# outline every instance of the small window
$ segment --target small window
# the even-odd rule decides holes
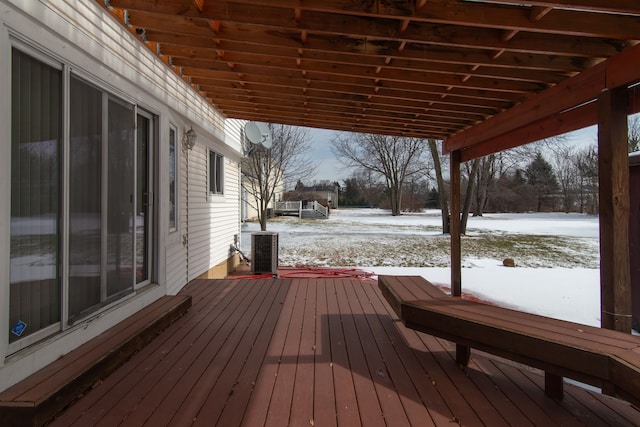
[[[177,221],[176,198],[177,191],[176,190],[177,153],[176,148],[176,130],[172,126],[169,131],[169,169],[168,173],[169,177],[169,232],[177,231]]]
[[[223,190],[224,188],[223,184],[224,170],[223,172],[224,157],[216,152],[209,151],[209,192],[215,194],[223,194]]]

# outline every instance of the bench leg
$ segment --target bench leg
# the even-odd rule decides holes
[[[466,366],[467,366],[470,359],[470,356],[471,348],[467,346],[459,344],[456,344],[456,361],[459,365]]]
[[[562,400],[564,395],[563,384],[563,377],[561,376],[545,372],[545,394],[555,400]]]

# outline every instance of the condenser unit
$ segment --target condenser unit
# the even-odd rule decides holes
[[[255,274],[265,273],[276,274],[278,266],[278,234],[273,232],[259,232],[255,233],[252,233],[252,255],[251,259],[252,267],[252,272]]]

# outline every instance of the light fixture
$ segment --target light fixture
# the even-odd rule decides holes
[[[194,146],[197,138],[197,135],[195,131],[191,127],[183,136],[182,143],[183,149],[187,150],[191,150]]]

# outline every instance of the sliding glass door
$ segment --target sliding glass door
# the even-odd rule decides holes
[[[10,279],[10,343],[20,342],[19,347],[52,333],[94,312],[99,308],[134,291],[136,287],[150,282],[152,274],[152,168],[155,120],[152,115],[137,111],[134,105],[75,74],[62,64],[51,63],[13,47],[12,54],[11,204]]]
[[[71,78],[70,114],[73,118],[70,123],[69,162],[69,220],[68,224],[69,236],[68,285],[69,291],[68,314],[72,320],[85,310],[100,304],[101,299],[102,221],[102,181],[103,159],[102,134],[103,122],[102,116],[103,104],[101,91],[77,78]]]
[[[69,318],[73,319],[119,295],[133,290],[134,246],[134,227],[133,214],[134,192],[134,107],[114,99],[108,94],[72,75],[70,87],[69,213]]]

